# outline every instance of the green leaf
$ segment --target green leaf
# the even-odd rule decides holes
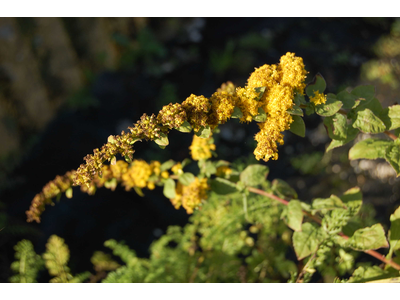
[[[317,73],[311,82],[307,85],[306,89],[306,93],[310,98],[314,96],[314,91],[319,91],[317,92],[322,93],[325,91],[326,87],[326,83],[323,77],[320,73]]]
[[[272,191],[278,195],[279,197],[287,199],[297,199],[298,197],[297,193],[296,192],[288,183],[283,180],[279,179],[275,179],[272,181],[272,185],[271,187]]]
[[[343,103],[342,109],[351,109],[357,107],[360,102],[361,101],[356,99],[358,99],[358,97],[352,94],[351,94],[345,90],[336,95],[336,98],[342,101]]]
[[[296,92],[295,91],[294,99],[294,103],[298,106],[302,105],[300,104],[305,104],[307,103],[305,99],[304,95],[300,94],[302,93]]]
[[[349,152],[349,160],[362,159],[371,159],[371,160],[379,158],[385,158],[386,154],[386,151],[389,146],[393,145],[393,141],[389,140],[383,140],[377,139],[369,138],[359,142],[352,147]]]
[[[209,138],[211,136],[212,132],[211,128],[208,126],[205,127],[201,126],[199,130],[196,132],[195,133],[198,137],[205,138]]]
[[[375,95],[375,87],[372,85],[360,85],[362,86],[358,86],[351,91],[351,94],[356,96],[359,98],[363,98],[367,101],[369,101],[373,99]]]
[[[73,190],[71,186],[70,188],[68,188],[65,192],[66,197],[70,199],[73,197]]]
[[[392,130],[400,127],[400,105],[394,105],[388,107],[388,116],[390,119],[390,123],[391,123],[388,129],[388,130]]]
[[[182,124],[177,130],[181,132],[186,133],[191,132],[192,128],[189,122],[185,121]]]
[[[347,126],[347,138],[344,140],[333,140],[327,148],[326,151],[327,152],[335,148],[340,147],[346,144],[355,139],[355,138],[359,132],[359,130],[351,126]]]
[[[305,137],[305,124],[303,118],[299,116],[295,115],[293,117],[293,121],[290,125],[290,131],[295,134],[301,137]]]
[[[260,107],[259,109],[258,107],[258,115],[254,116],[253,119],[257,122],[265,122],[267,120],[267,116],[264,110]]]
[[[176,194],[175,193],[175,187],[176,185],[174,180],[170,178],[169,178],[165,180],[164,184],[163,193],[166,198],[171,199],[175,198]]]
[[[363,109],[365,110],[358,111],[356,114],[356,118],[353,124],[353,127],[356,128],[365,133],[375,133],[373,134],[384,132],[386,129],[386,127],[382,120],[377,117],[370,109]]]
[[[358,251],[362,251],[378,249],[384,247],[388,247],[388,243],[386,239],[384,230],[381,224],[376,224],[372,226],[360,229],[359,229],[354,232],[353,236],[349,238],[347,242],[347,246],[353,249]]]
[[[328,133],[329,137],[333,140],[345,140],[347,137],[347,117],[339,113],[337,113],[333,115],[334,116],[324,118],[324,125],[326,126]]]
[[[400,139],[397,139],[397,140],[393,142],[393,144],[386,148],[385,158],[393,168],[395,171],[397,175],[397,177],[400,176]]]
[[[351,283],[357,283],[370,282],[378,280],[386,279],[395,276],[396,272],[397,272],[398,275],[398,271],[393,272],[387,271],[382,269],[378,266],[372,266],[366,267],[360,266],[355,270],[350,278],[349,278],[348,282]]]
[[[186,186],[190,185],[195,179],[195,177],[192,173],[186,172],[182,174],[181,174],[178,179],[180,183]]]
[[[319,226],[311,223],[306,222],[302,224],[302,231],[295,231],[293,235],[293,245],[298,261],[308,256],[317,251],[319,246],[323,241],[325,237],[324,233]]]
[[[253,89],[259,94],[258,97],[255,98],[256,101],[259,101],[262,97],[266,89],[266,87],[258,87]]]
[[[264,182],[269,172],[269,168],[267,166],[256,164],[247,166],[241,173],[240,176],[240,181],[241,181],[247,186],[256,186]]]
[[[136,186],[134,186],[134,189],[138,196],[139,194],[140,197],[144,197],[144,193],[143,193],[142,189]]]
[[[166,134],[162,133],[160,133],[160,138],[155,139],[155,142],[160,146],[164,147],[168,145],[169,143],[168,136]]]
[[[326,117],[331,116],[338,112],[343,105],[343,103],[339,100],[335,98],[328,96],[327,95],[327,100],[324,104],[316,105],[315,107],[315,111],[318,115]]]
[[[392,258],[393,252],[399,249],[400,249],[400,208],[399,206],[396,210],[390,217],[391,224],[390,229],[388,235],[390,245],[390,249],[387,258],[390,259]]]
[[[191,163],[191,159],[187,158],[186,158],[182,161],[181,166],[182,164],[182,169],[186,166]]]
[[[302,231],[303,213],[301,203],[299,200],[291,200],[282,213],[281,217],[288,226],[290,228],[294,230],[295,231]]]
[[[241,108],[235,107],[234,106],[234,110],[231,116],[231,118],[239,118],[239,119],[243,117],[243,114],[241,110],[239,109]]]
[[[290,109],[287,110],[288,113],[292,115],[299,116],[303,116],[304,114],[303,115],[303,110],[299,107],[295,105],[296,106],[294,106]]]
[[[326,210],[332,210],[336,208],[346,208],[346,207],[340,198],[335,195],[332,195],[328,198],[317,198],[313,200],[312,205],[312,209],[313,211]]]
[[[346,205],[349,217],[352,217],[357,214],[360,210],[362,205],[362,194],[359,187],[355,187],[346,191],[340,198],[345,205]]]
[[[218,177],[216,178],[211,180],[210,183],[211,189],[217,194],[221,195],[225,195],[237,192],[236,184],[228,180],[223,178]]]
[[[160,170],[161,172],[165,171],[169,169],[177,163],[173,160],[171,159],[167,161],[162,164],[161,163]]]

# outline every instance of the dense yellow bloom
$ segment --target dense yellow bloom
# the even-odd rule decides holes
[[[212,129],[218,126],[218,124],[222,124],[226,122],[231,116],[234,110],[235,104],[236,106],[237,99],[236,95],[232,95],[225,91],[220,91],[222,92],[217,92],[212,95],[210,99],[212,107],[211,108],[211,114],[209,118],[209,125]]]
[[[171,199],[171,202],[177,210],[181,206],[186,209],[188,214],[192,214],[195,208],[197,208],[202,202],[208,198],[207,191],[209,187],[207,183],[207,178],[199,179],[196,177],[194,181],[188,186],[185,186],[178,182],[175,193],[176,193],[175,199]]]
[[[314,96],[310,98],[310,101],[314,103],[315,105],[324,104],[327,100],[326,95],[322,93],[319,93],[319,91],[314,91]]]
[[[132,166],[127,173],[123,174],[122,177],[123,184],[128,192],[131,188],[136,187],[143,188],[147,186],[147,181],[150,176],[151,176],[152,172],[152,170],[149,164],[142,160],[137,160],[133,162]]]
[[[161,177],[167,179],[165,178],[169,178],[169,174],[168,171],[164,171],[161,173]]]
[[[215,144],[212,143],[212,138],[201,138],[195,135],[194,134],[191,146],[189,147],[192,159],[198,161],[198,160],[211,158],[212,156],[211,150],[215,150]]]
[[[236,90],[240,99],[239,107],[243,113],[243,117],[240,121],[249,121],[258,114],[258,109],[261,108],[265,111],[267,118],[266,122],[259,124],[260,132],[256,134],[255,138],[258,143],[254,152],[256,159],[268,161],[270,158],[274,159],[278,159],[277,148],[277,143],[283,145],[283,136],[282,132],[289,129],[294,118],[286,111],[292,108],[294,104],[293,100],[295,92],[303,94],[305,86],[304,82],[306,75],[302,58],[295,57],[293,53],[289,53],[281,57],[279,65],[265,65],[255,70],[249,77],[247,87]],[[255,89],[265,87],[265,91],[259,101],[253,100],[258,96],[254,96]],[[252,89],[254,91],[252,96],[251,94]]]

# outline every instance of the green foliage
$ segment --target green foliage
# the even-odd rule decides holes
[[[43,261],[39,255],[35,253],[33,245],[30,241],[26,240],[22,240],[14,247],[15,253],[15,257],[16,261],[11,264],[11,268],[13,272],[18,273],[10,278],[10,282],[17,283],[32,283],[37,282],[36,279],[39,270],[43,268]]]

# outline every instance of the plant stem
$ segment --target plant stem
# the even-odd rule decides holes
[[[399,271],[400,271],[400,265],[396,263],[391,260],[386,259],[385,256],[373,250],[362,251],[365,253],[371,256],[372,256]],[[249,191],[257,194],[262,195],[275,200],[285,205],[288,205],[289,201],[282,199],[277,196],[259,189],[251,187],[246,187]],[[321,220],[317,217],[310,214],[309,212],[303,211],[303,214],[309,217],[319,224],[321,224]],[[346,239],[350,238],[342,233],[338,234]]]

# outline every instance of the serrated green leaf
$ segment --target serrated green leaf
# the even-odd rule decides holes
[[[278,195],[279,197],[287,199],[297,199],[298,197],[297,193],[296,192],[288,183],[283,180],[279,179],[275,179],[272,181],[272,185],[271,187],[272,191]]]
[[[386,154],[387,148],[393,145],[393,141],[389,140],[383,140],[377,139],[369,138],[359,142],[352,147],[349,152],[349,160],[362,159],[371,159],[371,160],[379,158],[385,158]]]
[[[318,115],[326,117],[332,116],[340,110],[343,105],[343,103],[339,100],[335,98],[327,96],[327,100],[324,104],[320,104],[315,106],[315,111]]]
[[[319,246],[323,241],[325,237],[324,233],[319,226],[307,222],[302,224],[302,231],[295,231],[293,235],[293,245],[298,261],[308,256],[317,251]]]
[[[211,180],[210,183],[212,191],[220,195],[225,195],[234,193],[238,191],[236,187],[236,184],[228,180],[223,178],[218,177],[216,178]]]
[[[372,85],[360,85],[362,86],[358,86],[351,91],[351,94],[356,96],[360,98],[364,98],[367,101],[369,101],[373,99],[375,95],[375,87]]]
[[[205,127],[201,126],[199,130],[196,132],[195,133],[198,137],[205,138],[209,138],[211,136],[212,132],[211,128],[208,126]]]
[[[247,186],[256,186],[264,182],[269,172],[269,168],[268,167],[263,165],[256,164],[254,165],[250,165],[248,166],[241,172],[240,177],[240,181],[244,183]]]
[[[327,148],[326,151],[327,152],[335,148],[340,147],[350,142],[355,139],[355,138],[359,132],[359,130],[351,126],[347,126],[347,138],[344,140],[333,140]]]
[[[189,122],[185,121],[182,124],[177,130],[181,132],[186,133],[191,132],[192,128]]]
[[[383,247],[387,248],[389,246],[385,236],[384,230],[381,224],[376,224],[372,226],[360,229],[359,229],[354,232],[353,236],[349,238],[347,242],[347,246],[353,249],[358,251],[362,251],[378,249]]]
[[[336,98],[343,102],[343,104],[342,108],[345,109],[351,109],[357,107],[360,102],[361,101],[356,99],[358,99],[358,97],[352,94],[351,94],[345,90],[336,95]]]
[[[161,163],[160,170],[161,172],[165,171],[169,169],[177,163],[173,160],[171,159],[167,161],[162,164]]]
[[[377,117],[370,109],[363,109],[365,110],[358,111],[356,114],[356,118],[353,124],[353,127],[356,128],[365,133],[372,133],[374,134],[384,132],[386,129],[386,127],[382,120]]]
[[[166,198],[171,199],[175,198],[176,195],[175,190],[176,185],[174,180],[170,178],[169,178],[165,180],[164,184],[163,193]]]
[[[241,110],[239,109],[241,108],[235,107],[234,106],[234,110],[231,116],[231,118],[239,118],[239,119],[243,117],[243,114]]]
[[[258,107],[258,115],[254,116],[253,119],[257,122],[265,122],[267,120],[267,116],[264,110],[260,107],[259,109]]]
[[[313,79],[312,82],[309,83],[306,88],[306,93],[308,96],[309,97],[313,97],[314,95],[314,91],[319,91],[317,92],[322,93],[324,92],[326,88],[326,84],[325,80],[321,74],[319,73],[317,73]]]
[[[288,113],[292,115],[299,116],[303,116],[304,114],[303,115],[303,111],[300,107],[296,106],[291,107],[293,108],[287,110]]]
[[[324,118],[324,125],[326,126],[328,133],[329,137],[333,140],[345,140],[347,137],[348,126],[347,125],[347,117],[339,113],[337,113],[333,115],[334,116]]]
[[[386,149],[385,157],[384,157],[388,163],[392,166],[395,171],[397,175],[397,177],[400,176],[400,146],[398,142],[399,141],[400,141],[398,138],[396,141]]]
[[[289,130],[293,133],[301,137],[305,137],[305,130],[306,130],[304,121],[302,117],[295,115],[293,117],[293,121],[290,125],[290,129]]]
[[[303,213],[301,203],[299,200],[290,200],[288,205],[285,208],[281,216],[281,220],[282,218],[288,226],[290,228],[294,230],[295,231],[302,231]]]
[[[395,211],[390,217],[391,224],[390,229],[388,235],[389,240],[390,248],[389,252],[387,256],[388,259],[391,259],[394,251],[400,249],[400,207],[398,207]]]
[[[181,174],[178,179],[180,183],[186,186],[190,185],[195,179],[195,177],[192,173],[186,172],[182,174]]]
[[[166,134],[162,133],[160,133],[160,138],[155,139],[154,141],[160,146],[164,147],[168,145],[169,143],[168,136]]]

